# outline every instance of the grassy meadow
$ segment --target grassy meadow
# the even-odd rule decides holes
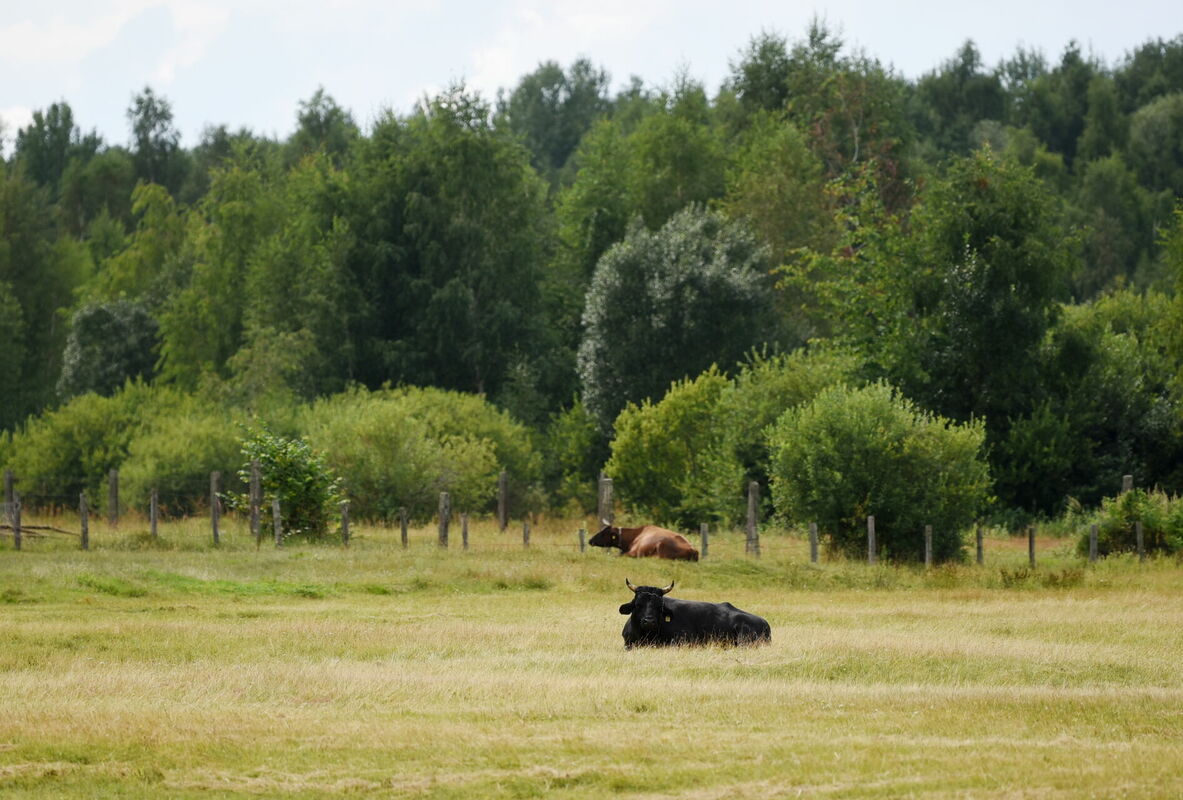
[[[1038,568],[1026,569],[1026,540],[988,538],[986,566],[919,568],[808,560],[807,543],[789,534],[766,534],[762,559],[745,558],[740,533],[711,536],[710,557],[699,564],[627,559],[575,545],[576,521],[538,522],[525,551],[517,526],[502,534],[487,520],[473,524],[467,553],[454,525],[450,550],[438,549],[433,528],[412,529],[410,548],[402,550],[396,530],[356,526],[352,546],[256,546],[232,518],[222,548],[211,549],[205,519],[162,525],[158,543],[130,519],[116,533],[93,521],[90,553],[62,534],[27,539],[21,553],[0,542],[0,797],[423,797],[427,798],[1176,797],[1183,795],[1183,566],[1172,560],[1109,559],[1090,569],[1074,557],[1068,540],[1040,539]],[[731,602],[770,619],[773,644],[755,649],[695,648],[623,651],[617,607],[629,599],[625,576],[635,583],[678,583],[674,597]],[[76,529],[76,520],[25,520]]]

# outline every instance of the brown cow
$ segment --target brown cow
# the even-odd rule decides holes
[[[604,527],[589,540],[589,544],[596,547],[614,547],[620,549],[622,553],[631,557],[643,557],[654,556],[662,558],[698,561],[699,553],[686,538],[675,532],[653,525],[631,528],[613,526],[602,520]]]

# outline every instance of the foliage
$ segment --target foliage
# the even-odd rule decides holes
[[[453,509],[480,513],[494,508],[500,469],[508,471],[513,501],[520,508],[528,489],[538,478],[539,462],[525,429],[478,397],[434,389],[404,389],[369,392],[358,388],[312,404],[300,423],[310,442],[325,454],[326,462],[342,479],[344,488],[360,517],[391,518],[403,506],[417,520],[433,515],[441,491],[451,492]]]
[[[144,424],[130,441],[120,471],[121,501],[129,507],[147,508],[152,488],[158,489],[161,514],[176,516],[208,511],[210,472],[221,472],[222,492],[233,493],[235,472],[241,463],[242,451],[241,428],[243,423],[225,409],[207,407],[195,397],[189,397],[166,416],[154,416]]]
[[[57,393],[64,399],[88,392],[109,396],[128,380],[151,380],[155,361],[154,351],[158,326],[156,322],[142,305],[125,300],[91,304],[79,307],[71,317],[63,357],[62,372],[57,385]]]
[[[545,444],[542,450],[544,461],[543,467],[547,486],[551,496],[551,507],[567,511],[576,516],[595,512],[597,505],[597,475],[609,456],[606,442],[595,420],[577,396],[570,406],[552,415],[545,431]]]
[[[604,471],[614,479],[615,491],[624,505],[634,513],[657,523],[691,528],[704,521],[718,522],[721,512],[712,501],[710,464],[719,462],[712,452],[722,446],[724,418],[718,413],[721,398],[731,382],[713,366],[695,379],[675,382],[659,402],[644,401],[639,406],[629,403],[616,419],[612,453]]]
[[[691,206],[675,215],[659,232],[651,233],[639,225],[601,259],[588,292],[584,316],[585,334],[578,353],[583,402],[606,431],[626,403],[659,398],[670,382],[699,373],[714,363],[734,364],[747,350],[775,336],[766,276],[766,252],[740,224],[728,222],[715,213]]]
[[[1158,490],[1133,489],[1114,496],[1104,498],[1096,515],[1098,556],[1104,556],[1125,552],[1136,552],[1137,546],[1136,523],[1142,522],[1144,550],[1148,553],[1176,553],[1183,549],[1183,500]],[[1086,529],[1077,540],[1077,552],[1083,556],[1089,553],[1090,532]]]
[[[129,446],[151,414],[166,419],[179,402],[179,395],[169,390],[151,388],[141,383],[127,383],[122,390],[109,397],[87,394],[77,396],[59,408],[29,420],[13,434],[6,465],[19,477],[21,489],[27,495],[70,506],[75,505],[79,491],[86,491],[94,506],[105,505],[109,469],[120,467],[127,455]]]
[[[326,462],[325,456],[315,451],[302,437],[289,438],[275,434],[265,424],[253,429],[247,428],[241,443],[241,467],[238,472],[239,483],[249,487],[252,461],[259,461],[262,510],[262,530],[274,530],[273,515],[267,513],[276,499],[280,504],[284,538],[296,536],[320,540],[328,533],[330,521],[337,513],[338,505],[343,498],[340,479]],[[227,493],[232,507],[242,510],[249,508],[250,500],[249,493]]]
[[[816,521],[834,549],[855,557],[866,554],[866,517],[875,516],[877,543],[883,554],[892,559],[913,560],[923,557],[923,526],[932,524],[934,560],[954,560],[962,557],[962,532],[973,523],[989,492],[989,470],[981,454],[985,431],[980,421],[962,425],[921,410],[886,384],[878,383],[858,390],[840,386],[823,390],[812,402],[786,412],[769,432],[773,496],[776,509],[788,522],[801,525]]]

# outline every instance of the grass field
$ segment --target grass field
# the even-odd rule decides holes
[[[745,559],[741,535],[712,536],[710,558],[698,564],[630,560],[575,547],[574,522],[537,524],[526,552],[518,528],[501,535],[488,523],[473,524],[472,548],[439,550],[430,529],[414,530],[408,551],[388,529],[361,528],[351,547],[255,547],[234,521],[222,549],[209,549],[205,521],[164,525],[155,544],[131,521],[120,535],[92,525],[92,552],[60,535],[0,546],[0,797],[28,797],[621,797],[646,798],[915,797],[1183,797],[1183,564],[1112,559],[1090,569],[1074,558],[1065,540],[1040,540],[1040,567],[1026,570],[1026,540],[987,539],[987,565],[923,569],[830,562],[811,567],[801,539],[769,534],[761,560]],[[755,649],[693,648],[623,651],[620,635],[625,576],[638,583],[678,582],[674,597],[729,601],[770,619],[774,642]]]

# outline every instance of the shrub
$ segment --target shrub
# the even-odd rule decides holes
[[[79,491],[87,491],[94,507],[103,507],[107,496],[106,485],[109,469],[120,467],[127,454],[130,442],[139,434],[146,419],[165,414],[179,403],[182,396],[172,391],[153,388],[138,382],[130,383],[109,398],[90,393],[78,396],[56,409],[30,419],[15,433],[5,448],[7,454],[4,466],[13,470],[17,477],[20,491],[31,502],[58,502],[69,505],[76,503]]]
[[[882,382],[858,390],[839,385],[822,391],[812,402],[787,412],[769,431],[773,500],[778,513],[789,522],[800,524],[816,521],[834,548],[857,558],[866,552],[866,516],[875,515],[878,547],[887,558],[918,559],[923,555],[923,525],[932,524],[934,559],[944,561],[962,557],[961,532],[971,525],[988,492],[989,473],[981,454],[985,431],[980,421],[961,426],[922,411]]]
[[[607,443],[594,418],[577,397],[570,407],[552,415],[545,434],[544,465],[547,487],[551,494],[551,504],[553,508],[576,516],[593,513],[597,506],[597,473],[607,460],[608,454]]]
[[[498,472],[506,468],[518,502],[538,471],[538,459],[532,447],[527,430],[477,396],[434,389],[404,389],[373,392],[355,389],[315,403],[304,412],[302,425],[310,441],[325,453],[326,463],[342,476],[346,492],[359,516],[390,517],[402,506],[415,518],[427,519],[437,510],[439,491],[449,491],[456,510],[487,511],[495,504]]]
[[[131,441],[121,471],[121,491],[125,503],[143,508],[147,505],[153,486],[159,491],[162,513],[173,515],[189,514],[208,505],[209,474],[216,470],[222,473],[222,490],[228,489],[241,460],[241,431],[223,411],[199,408],[196,401],[191,401],[186,408],[168,416],[157,418]]]
[[[239,481],[249,486],[252,460],[260,461],[262,500],[263,509],[268,509],[276,498],[280,503],[285,536],[299,536],[321,538],[328,532],[329,522],[341,500],[340,481],[327,466],[323,456],[315,452],[304,439],[278,436],[264,426],[248,433],[242,444],[243,465],[239,472]],[[230,493],[226,495],[235,509],[249,508],[249,495]],[[263,513],[262,517],[263,529],[273,531],[272,514]]]
[[[712,505],[709,483],[719,472],[718,466],[723,460],[719,454],[711,452],[721,447],[723,437],[718,410],[721,397],[730,386],[728,379],[713,367],[695,379],[675,382],[657,405],[645,400],[640,406],[630,404],[617,417],[615,425],[616,434],[606,472],[616,481],[615,489],[624,505],[657,521],[689,527],[706,520],[718,520],[720,512]]]
[[[1144,549],[1148,552],[1176,553],[1183,548],[1183,500],[1160,491],[1133,489],[1117,496],[1104,498],[1096,518],[1098,555],[1104,556],[1114,553],[1136,551],[1136,522],[1142,521]],[[1077,552],[1083,556],[1088,554],[1090,533],[1086,526],[1077,543]]]

